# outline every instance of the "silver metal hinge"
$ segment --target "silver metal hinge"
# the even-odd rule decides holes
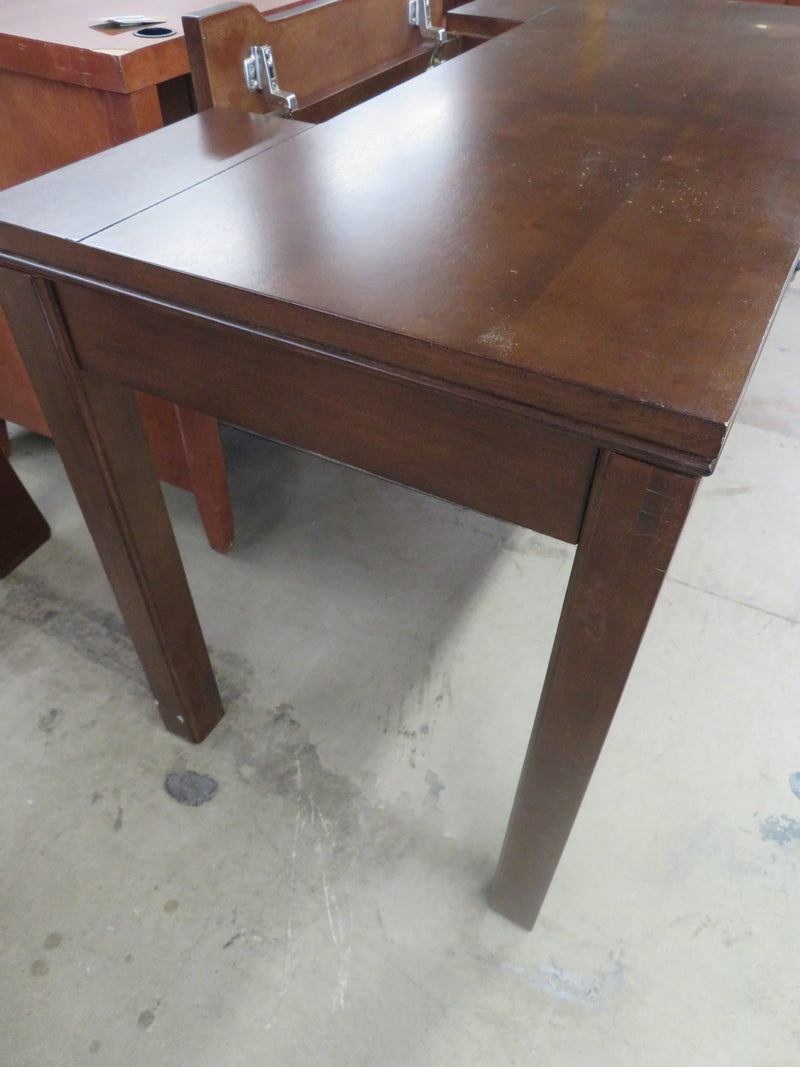
[[[263,91],[271,98],[277,101],[285,113],[290,115],[298,109],[298,102],[294,93],[281,90],[278,81],[272,52],[269,45],[251,46],[251,55],[244,60],[244,74],[247,87],[250,92]]]
[[[430,0],[409,0],[409,25],[419,27],[422,38],[433,40],[439,48],[447,42],[446,32],[443,28],[433,26],[431,16]]]

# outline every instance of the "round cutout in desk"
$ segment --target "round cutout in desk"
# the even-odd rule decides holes
[[[166,37],[175,35],[177,31],[164,26],[147,26],[134,31],[134,36],[152,39],[161,39]]]

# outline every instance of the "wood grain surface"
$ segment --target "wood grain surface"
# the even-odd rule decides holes
[[[86,245],[167,269],[173,280],[151,273],[154,289],[192,303],[181,274],[210,281],[191,290],[210,310],[245,316],[332,345],[376,356],[374,327],[382,331],[381,359],[461,381],[613,433],[627,434],[692,457],[707,470],[715,461],[800,243],[800,171],[791,163],[791,132],[800,125],[800,70],[794,62],[800,37],[796,12],[774,7],[779,29],[761,30],[757,5],[610,4],[597,45],[591,46],[592,2],[556,8],[444,65],[87,240]],[[0,202],[2,214],[21,222],[39,209]],[[106,257],[91,258],[81,261],[117,280],[123,276]],[[658,57],[647,47],[658,27]]]

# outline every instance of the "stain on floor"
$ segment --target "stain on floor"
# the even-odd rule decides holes
[[[137,1022],[138,1029],[146,1031],[148,1030],[153,1026],[155,1019],[155,1013],[150,1010],[143,1011],[138,1017]]]
[[[762,840],[784,845],[796,840],[800,840],[800,822],[783,814],[779,816],[769,816],[760,822],[759,829]]]
[[[0,603],[0,614],[16,622],[34,626],[38,632],[60,641],[86,660],[114,672],[137,686],[149,696],[149,688],[126,627],[119,615],[100,609],[75,596],[65,596],[34,575],[11,574],[4,581],[3,599]],[[234,652],[209,650],[223,703],[227,705],[241,695],[241,690],[232,681],[232,675],[242,675],[243,662]],[[61,709],[51,709],[40,717],[39,729],[50,733],[62,720]]]
[[[169,773],[165,780],[165,789],[168,794],[179,803],[189,806],[198,807],[208,802],[216,794],[218,787],[217,782],[209,776],[192,771]]]
[[[45,733],[52,733],[62,720],[63,714],[59,708],[51,708],[39,715],[38,726],[41,731]]]

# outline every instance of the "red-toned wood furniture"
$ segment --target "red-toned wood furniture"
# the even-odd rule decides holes
[[[480,0],[447,17],[517,25],[467,53],[317,127],[277,117],[213,109],[0,196],[0,296],[168,728],[197,742],[224,712],[143,433],[134,390],[142,390],[578,545],[573,569],[492,893],[493,906],[523,926],[535,920],[594,767],[700,478],[712,473],[800,245],[800,97],[795,91],[800,24],[788,9],[690,0]]]
[[[98,6],[87,1],[39,0],[28,3],[0,0],[0,190],[156,129],[194,111],[187,55],[179,18],[187,5],[171,0],[159,4],[159,11],[177,31],[174,37],[155,43],[135,37],[133,31],[101,30],[97,25]],[[216,420],[144,395],[140,400],[151,448],[161,479],[193,492],[210,545],[225,553],[234,539],[233,518],[224,462]],[[48,435],[50,431],[4,318],[0,312],[0,418]]]

